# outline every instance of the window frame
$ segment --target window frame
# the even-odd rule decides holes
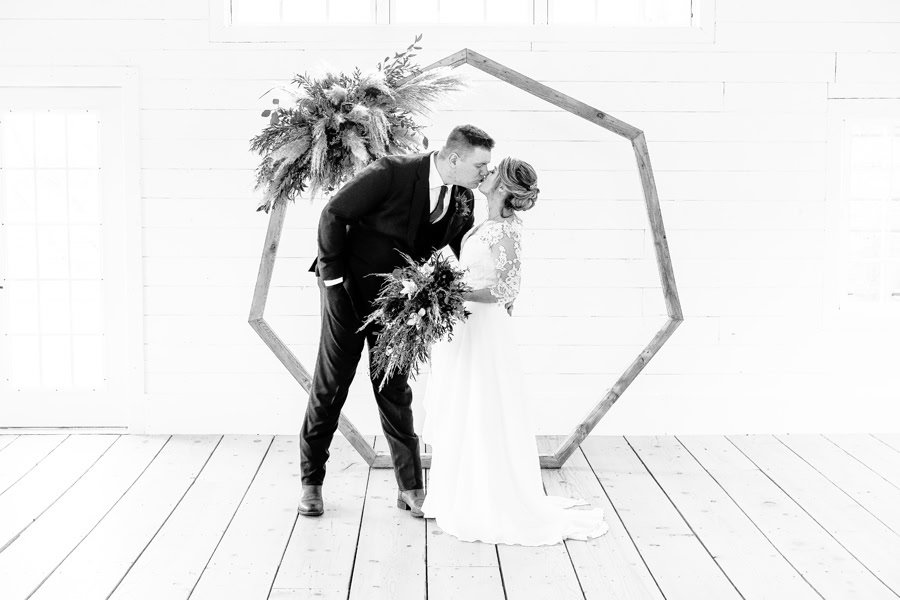
[[[844,98],[833,97],[828,99],[827,112],[826,172],[827,176],[826,197],[826,236],[825,251],[826,255],[824,312],[827,319],[834,321],[867,322],[882,322],[886,319],[892,322],[900,322],[900,301],[893,305],[880,303],[876,306],[864,303],[854,303],[846,301],[847,247],[847,223],[845,218],[849,187],[848,176],[849,138],[846,130],[848,121],[853,121],[894,118],[900,123],[900,99],[852,97]],[[836,241],[829,244],[828,239]]]
[[[376,0],[376,24],[315,25],[311,26],[291,24],[231,25],[230,20],[230,0],[209,0],[209,38],[211,42],[228,43],[245,43],[288,44],[292,47],[315,49],[346,49],[346,31],[353,29],[353,45],[366,44],[370,47],[404,47],[418,34],[422,33],[430,48],[449,48],[458,49],[475,43],[495,48],[498,44],[513,49],[536,50],[543,44],[552,44],[554,49],[573,47],[590,49],[627,48],[659,43],[712,44],[715,40],[715,0],[692,0],[692,22],[690,26],[603,26],[583,27],[564,25],[458,25],[444,24],[422,25],[390,25],[384,16],[390,0]],[[547,10],[548,0],[535,0],[536,11]],[[337,29],[344,35],[335,36]]]
[[[115,139],[115,146],[104,151],[116,157],[113,163],[114,172],[108,175],[103,186],[111,185],[121,200],[103,206],[104,238],[122,254],[115,266],[104,270],[104,277],[115,277],[113,305],[105,307],[110,314],[105,331],[107,352],[107,388],[101,391],[4,390],[4,399],[15,400],[13,405],[0,404],[1,419],[6,427],[44,427],[49,426],[127,428],[134,417],[134,408],[144,396],[143,298],[139,140],[139,94],[137,70],[129,67],[0,67],[0,89],[10,90],[6,104],[26,108],[24,101],[14,99],[35,92],[35,108],[59,107],[81,108],[83,104],[60,100],[42,100],[48,93],[52,98],[61,95],[53,89],[88,90],[83,107],[100,109],[102,114],[113,115],[114,129],[109,139]],[[110,330],[110,322],[118,329]]]

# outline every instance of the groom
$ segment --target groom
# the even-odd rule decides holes
[[[357,334],[363,320],[370,312],[384,279],[371,274],[387,273],[406,264],[399,252],[403,252],[422,262],[434,251],[449,245],[458,258],[463,235],[473,226],[474,189],[487,176],[494,140],[482,130],[469,124],[453,128],[440,152],[384,157],[367,166],[332,197],[321,213],[318,229],[318,256],[310,270],[316,273],[321,296],[322,318],[321,337],[305,416],[300,433],[301,476],[302,490],[298,513],[311,517],[323,514],[322,486],[331,442],[365,342],[373,349],[378,332],[373,325]],[[377,376],[371,382],[398,483],[398,507],[409,509],[414,516],[422,517],[421,507],[424,497],[419,441],[414,429],[408,373],[400,373],[390,378],[380,392]]]

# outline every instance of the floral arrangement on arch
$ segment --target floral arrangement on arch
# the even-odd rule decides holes
[[[308,188],[313,195],[317,190],[333,191],[369,163],[386,155],[413,152],[429,145],[413,116],[427,114],[429,104],[444,93],[462,88],[462,80],[443,69],[433,69],[426,72],[412,62],[422,36],[418,35],[410,46],[377,64],[377,71],[364,72],[357,68],[350,74],[330,72],[319,78],[297,74],[291,82],[300,88],[298,92],[286,90],[295,97],[292,106],[283,106],[278,99],[273,99],[274,108],[262,111],[262,117],[269,117],[269,125],[251,139],[251,150],[263,156],[256,172],[256,190],[263,190],[263,197],[257,209],[267,212],[279,201],[293,200]]]

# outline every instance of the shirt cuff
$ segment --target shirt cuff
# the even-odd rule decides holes
[[[340,284],[343,282],[343,278],[339,276],[339,278],[328,280],[324,280],[323,282],[326,287],[329,287]]]

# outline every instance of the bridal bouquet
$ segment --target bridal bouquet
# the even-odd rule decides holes
[[[371,373],[381,376],[379,390],[383,388],[387,380],[397,372],[409,371],[418,374],[419,367],[427,360],[431,346],[445,336],[451,340],[454,324],[466,319],[470,314],[464,307],[463,295],[473,290],[463,282],[463,271],[451,264],[449,259],[436,253],[421,266],[410,257],[401,253],[409,265],[395,269],[391,274],[379,274],[386,279],[374,304],[375,308],[364,321],[360,331],[372,323],[382,326],[372,353]]]

